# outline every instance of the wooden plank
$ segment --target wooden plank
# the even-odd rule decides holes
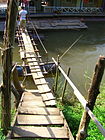
[[[64,123],[63,118],[63,117],[59,115],[23,115],[19,114],[17,117],[17,125],[32,125],[36,126],[37,125],[63,125],[63,121]]]
[[[49,100],[51,101],[47,101],[43,102],[46,104],[44,105],[48,107],[51,106],[56,106],[56,101],[54,100]]]
[[[39,106],[44,107],[46,105],[41,101],[33,101],[35,102],[29,101],[24,101],[26,102],[22,102],[22,106],[30,107],[35,106]]]
[[[30,67],[38,66],[39,65],[38,62],[34,62],[34,63],[31,64],[33,65],[29,64]]]
[[[45,138],[60,139],[68,139],[68,133],[67,128],[61,127],[62,128],[58,127],[29,127],[23,126],[21,127],[17,126],[19,127],[14,127],[13,130],[13,137],[16,138]]]
[[[30,96],[29,94],[27,97],[27,95],[23,97],[23,102],[29,101],[34,102],[38,101],[42,101],[42,97],[37,97],[33,95]]]
[[[27,63],[38,62],[38,60],[29,60],[31,61],[27,61]]]
[[[38,79],[35,78],[34,81],[36,85],[42,85],[47,84],[48,86],[48,84],[44,78]]]
[[[40,69],[40,66],[38,65],[34,66],[30,66],[30,69]]]
[[[47,86],[49,85],[38,85],[37,87],[39,91],[39,93],[42,93],[40,94],[44,93],[51,92],[51,89]]]
[[[30,53],[26,52],[27,59],[28,58],[35,57],[35,53],[33,52],[34,53]]]
[[[41,72],[41,69],[34,69],[36,70],[31,70],[31,73]]]
[[[33,89],[30,90],[26,89],[25,93],[24,91],[24,96],[29,95],[31,95],[40,96],[39,91],[34,89],[32,90]]]
[[[41,94],[43,101],[45,101],[54,100],[55,98],[51,92],[48,93],[42,94]]]
[[[44,78],[43,74],[42,73],[40,74],[36,73],[32,73],[33,78],[37,79]]]
[[[19,113],[22,114],[29,114],[42,115],[59,115],[60,114],[60,110],[57,108],[45,107],[47,108],[43,107],[20,107],[19,109]]]
[[[29,58],[28,56],[27,61],[35,61],[38,60],[34,57],[35,58]],[[30,56],[31,56],[31,55],[30,54]]]

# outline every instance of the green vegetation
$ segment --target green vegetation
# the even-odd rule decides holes
[[[99,121],[103,126],[105,129],[105,84],[103,84],[100,91],[101,91],[97,99],[96,104],[94,108],[94,111],[93,112]],[[102,136],[102,135],[95,124],[94,124],[92,120],[89,125],[89,127],[88,131],[89,137],[88,136],[87,140],[104,140],[104,136]]]
[[[72,106],[70,102],[68,106],[68,103],[61,104],[59,101],[58,105],[59,107],[63,112],[65,116],[69,126],[72,132],[74,137],[76,136],[80,122],[82,115],[83,111],[84,111],[80,103],[76,101],[72,102]],[[97,118],[99,121],[103,126],[105,129],[105,85],[104,83],[101,87],[99,96],[97,98],[93,113],[94,113],[94,114]],[[104,137],[99,130],[93,121],[91,119],[88,129],[88,135],[89,135],[86,140],[104,140]]]
[[[2,129],[0,129],[0,140],[5,140],[5,137],[2,132]]]

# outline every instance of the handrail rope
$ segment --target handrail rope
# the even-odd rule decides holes
[[[48,53],[44,45],[41,40],[39,35],[38,34],[37,30],[36,29],[30,18],[29,17],[30,22],[33,27],[36,34],[40,42],[40,43],[42,46],[46,54],[48,54]]]
[[[84,108],[88,113],[91,118],[97,126],[100,131],[105,138],[105,130],[103,126],[101,124],[97,119],[89,108],[88,106],[87,108],[87,103],[88,103],[85,99],[80,92],[73,83],[63,70],[61,67],[62,66],[59,66],[57,62],[56,62],[54,58],[51,59],[55,62],[54,63],[58,66],[58,68],[61,72],[65,78],[68,82],[70,86],[71,86],[74,91],[74,95],[75,94],[77,98],[80,102]]]

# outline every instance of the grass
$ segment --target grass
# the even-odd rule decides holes
[[[95,105],[93,113],[94,113],[97,118],[104,128],[105,128],[105,85],[104,83],[101,87],[100,91],[101,91],[98,97],[97,98],[96,105]],[[103,137],[100,131],[99,131],[97,127],[93,122],[92,120],[89,125],[89,130],[88,128],[89,134],[89,138],[88,136],[87,140],[104,140],[104,135]]]
[[[74,137],[76,137],[76,135],[78,131],[78,129],[82,115],[83,111],[84,111],[82,106],[81,105],[81,104],[76,101],[75,101],[73,102],[71,103],[73,104],[68,103],[60,104],[62,103],[58,102],[58,106],[63,112],[65,117],[72,132]],[[103,84],[100,89],[100,93],[97,98],[96,103],[94,107],[93,114],[94,112],[94,114],[97,118],[104,128],[105,128],[105,84]],[[104,137],[99,130],[94,122],[91,120],[89,124],[88,131],[88,138],[87,136],[86,140],[104,140]]]

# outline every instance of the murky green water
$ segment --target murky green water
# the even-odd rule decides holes
[[[69,67],[71,68],[70,78],[82,93],[82,94],[86,94],[86,92],[89,86],[89,82],[91,77],[94,70],[95,65],[99,56],[101,55],[105,55],[105,23],[103,22],[90,22],[86,23],[88,25],[88,29],[80,31],[72,30],[60,31],[43,31],[42,34],[44,34],[45,37],[44,44],[47,50],[49,55],[49,59],[51,59],[53,57],[56,59],[59,54],[61,56],[71,45],[80,35],[83,35],[81,39],[64,55],[60,61],[60,63],[61,65],[66,72]],[[14,51],[14,62],[19,62],[19,54],[18,52],[19,48],[15,46]],[[0,82],[1,80],[1,69],[0,67]],[[1,68],[1,64],[0,66]]]

